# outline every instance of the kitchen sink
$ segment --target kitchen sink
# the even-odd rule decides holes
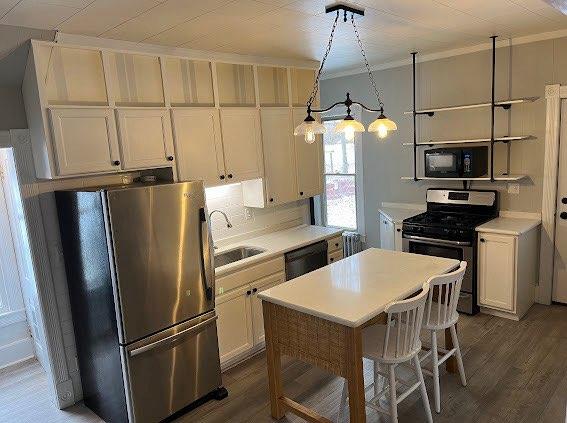
[[[238,247],[221,253],[215,254],[214,259],[215,268],[235,262],[240,260],[260,254],[266,251],[265,249],[250,247],[242,246],[244,247]]]

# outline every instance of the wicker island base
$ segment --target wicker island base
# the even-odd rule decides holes
[[[362,331],[364,327],[378,323],[385,323],[386,315],[380,314],[359,327],[350,327],[263,300],[263,311],[271,410],[272,418],[282,419],[287,410],[310,422],[323,423],[330,423],[330,420],[310,409],[284,396],[281,373],[281,354],[294,357],[345,378],[348,382],[350,415],[350,423],[366,423],[362,352]],[[446,368],[450,372],[455,372],[456,363],[448,359]]]

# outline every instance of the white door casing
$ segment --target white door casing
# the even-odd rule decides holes
[[[555,225],[555,244],[554,255],[552,300],[558,302],[567,303],[567,100],[562,100],[561,105],[561,120],[558,176],[556,206]]]

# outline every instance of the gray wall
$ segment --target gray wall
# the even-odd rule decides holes
[[[25,46],[26,40],[32,39],[52,40],[55,33],[54,31],[4,25],[0,25],[0,130],[17,129],[27,128],[27,123],[21,90],[21,85],[27,57],[27,46]]]
[[[501,194],[501,210],[541,212],[545,124],[545,84],[567,83],[567,38],[561,38],[497,49],[496,99],[539,96],[536,102],[513,106],[509,112],[496,110],[496,135],[534,135],[536,139],[498,145],[495,149],[495,173],[505,171],[508,156],[510,161],[510,173],[529,175],[529,179],[522,182],[519,195],[507,194],[505,183],[473,183],[472,188],[498,189]],[[398,130],[382,141],[367,132],[363,136],[363,151],[365,218],[369,246],[377,246],[379,242],[377,211],[382,202],[413,203],[424,203],[427,187],[462,187],[461,183],[449,183],[401,181],[400,176],[412,176],[412,148],[401,146],[402,142],[412,142],[412,116],[402,114],[412,106],[412,92],[411,65],[373,72],[385,105],[385,113],[398,124]],[[490,101],[491,50],[417,64],[417,108]],[[433,118],[419,117],[418,140],[478,138],[490,136],[490,108],[438,113]],[[321,104],[326,105],[343,98],[348,90],[353,97],[370,107],[376,107],[376,100],[370,88],[367,73],[321,81]],[[366,126],[376,115],[364,112],[363,120]],[[422,167],[422,147],[418,152],[418,168]]]

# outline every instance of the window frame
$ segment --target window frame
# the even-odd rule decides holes
[[[363,181],[363,133],[356,133],[354,141],[355,157],[355,174],[338,174],[326,173],[325,162],[324,134],[322,138],[323,162],[322,174],[323,184],[323,192],[320,197],[318,208],[319,222],[324,226],[358,232],[365,239],[364,206]],[[326,179],[327,175],[333,175],[354,176],[355,190],[356,228],[350,228],[339,226],[334,226],[328,225],[327,220]],[[321,114],[321,121],[338,120],[342,120],[346,114],[346,110],[341,113],[336,111]],[[362,109],[356,105],[351,106],[351,114],[356,120],[361,121]]]

